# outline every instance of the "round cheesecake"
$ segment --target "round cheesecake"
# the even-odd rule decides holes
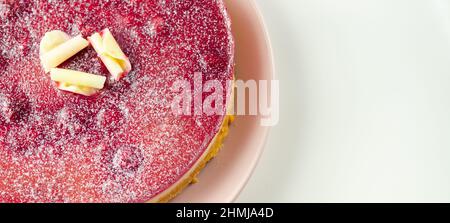
[[[230,29],[230,21],[222,0],[152,0],[144,1],[102,0],[60,1],[40,0],[0,1],[0,202],[151,202],[168,201],[194,180],[196,175],[219,150],[231,119],[226,113],[229,101],[225,96],[220,114],[208,115],[204,113],[187,115],[173,114],[172,103],[179,93],[173,89],[174,83],[182,79],[194,85],[194,73],[202,73],[202,81],[216,80],[224,86],[233,80],[234,58],[234,44]],[[39,51],[39,42],[46,32],[53,30],[61,30],[72,36],[81,34],[85,37],[108,27],[133,65],[132,70],[119,81],[108,78],[104,88],[96,94],[89,97],[59,90],[40,64]],[[94,49],[88,47],[59,66],[64,69],[78,70],[108,77],[108,70],[101,62]],[[200,92],[203,101],[210,93]],[[200,89],[192,88],[193,94]],[[195,110],[193,102],[191,110]]]

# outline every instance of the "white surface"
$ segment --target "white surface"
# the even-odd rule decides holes
[[[369,202],[450,201],[450,1],[439,0],[258,0],[270,32],[281,86],[281,108],[280,124],[272,130],[266,150],[258,167],[250,182],[241,195],[237,202]]]

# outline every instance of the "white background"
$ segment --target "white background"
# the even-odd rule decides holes
[[[277,76],[281,85],[281,117],[279,125],[273,128],[264,154],[252,178],[237,201],[242,202],[407,202],[418,201],[433,202],[450,201],[450,1],[445,0],[257,0],[265,18],[271,36],[277,68]]]

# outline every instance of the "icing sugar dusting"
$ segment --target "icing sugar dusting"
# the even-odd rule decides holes
[[[1,19],[5,19],[7,14],[8,13],[10,9],[9,10],[9,5],[5,4],[7,3],[0,2],[0,17]]]
[[[0,202],[138,202],[147,201],[172,185],[186,173],[203,153],[218,130],[223,117],[214,116],[176,117],[171,114],[171,103],[176,94],[170,91],[170,86],[181,77],[192,81],[194,71],[207,74],[203,79],[218,79],[224,84],[232,78],[233,60],[233,43],[230,31],[230,25],[221,0],[160,0],[138,1],[100,0],[60,1],[48,0],[0,1],[0,103]],[[92,97],[86,97],[57,90],[47,74],[42,71],[38,55],[40,38],[48,31],[58,29],[73,35],[81,33],[87,36],[106,27],[110,29],[133,65],[133,69],[121,82],[108,81],[104,90]],[[108,72],[98,59],[94,50],[87,48],[66,62],[60,67],[109,76]]]

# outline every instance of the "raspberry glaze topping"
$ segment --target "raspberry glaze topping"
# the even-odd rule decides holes
[[[192,81],[195,72],[203,72],[203,81],[217,79],[224,85],[233,78],[233,42],[230,30],[230,23],[222,0],[150,0],[146,1],[98,0],[65,1],[45,0],[0,0],[0,202],[142,202],[150,200],[173,185],[187,173],[203,154],[220,129],[225,116],[176,116],[172,114],[171,103],[176,94],[169,89],[176,80],[185,79]],[[58,90],[40,66],[39,55],[39,40],[49,30],[61,30],[73,35],[82,34],[86,37],[105,28],[110,29],[133,65],[133,70],[119,82],[109,81],[99,95],[87,97]],[[96,56],[93,48],[87,48],[66,62],[60,67],[108,76],[108,72]]]

